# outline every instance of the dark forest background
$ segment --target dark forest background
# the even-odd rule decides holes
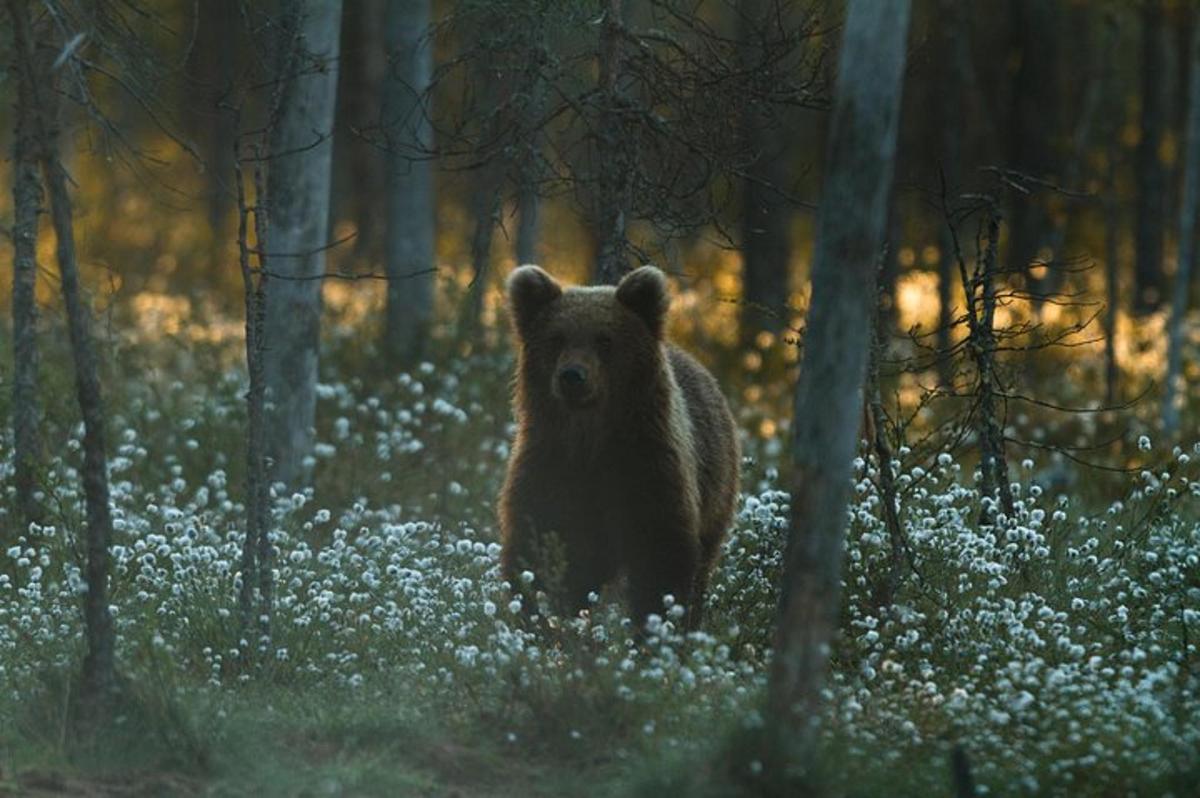
[[[0,16],[0,191],[0,388],[0,793],[557,795],[1190,794],[1197,779],[1200,557],[1195,236],[1200,207],[1200,7],[1189,0],[68,0],[5,0]],[[673,296],[668,335],[713,370],[733,408],[745,454],[739,507],[698,633],[688,633],[669,603],[648,625],[626,617],[619,584],[574,618],[528,604],[499,574],[495,500],[510,449],[513,354],[503,281],[520,264],[536,263],[567,284],[611,284],[646,262],[669,274]]]

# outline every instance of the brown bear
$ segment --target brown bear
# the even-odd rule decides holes
[[[564,288],[540,267],[524,265],[513,272],[506,284],[517,349],[514,403],[517,431],[499,504],[503,574],[517,590],[524,570],[540,575],[549,549],[560,558],[562,599],[572,612],[587,606],[588,594],[626,574],[633,618],[640,623],[651,613],[664,613],[664,596],[669,594],[687,610],[686,628],[698,626],[708,582],[733,514],[739,483],[739,450],[732,415],[714,377],[692,357],[663,340],[669,298],[665,275],[652,265],[628,273],[618,286]]]

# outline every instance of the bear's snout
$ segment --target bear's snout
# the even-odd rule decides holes
[[[561,398],[571,404],[585,404],[592,398],[593,387],[589,378],[588,370],[584,365],[577,363],[571,363],[561,367],[556,376],[556,384],[557,392]]]

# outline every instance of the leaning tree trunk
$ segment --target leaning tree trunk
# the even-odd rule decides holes
[[[1166,54],[1167,39],[1163,15],[1162,0],[1146,0],[1142,10],[1142,50],[1141,133],[1136,152],[1137,195],[1136,214],[1135,279],[1134,311],[1143,313],[1156,309],[1161,304],[1164,285],[1163,267],[1164,231],[1163,221],[1166,213],[1166,172],[1160,152],[1167,121]]]
[[[12,421],[14,440],[14,482],[18,517],[23,529],[40,516],[34,494],[36,486],[36,470],[41,457],[39,429],[37,322],[36,291],[38,220],[38,208],[41,198],[41,187],[38,175],[38,135],[32,117],[37,112],[28,81],[18,79],[13,162],[13,198],[14,202],[12,315],[14,372],[12,391]]]
[[[1182,378],[1183,325],[1191,289],[1191,276],[1196,255],[1195,236],[1196,219],[1200,209],[1200,25],[1194,25],[1190,56],[1191,62],[1189,84],[1188,113],[1184,160],[1185,175],[1183,197],[1180,205],[1178,266],[1175,276],[1168,339],[1168,365],[1165,383],[1163,414],[1164,431],[1172,438],[1178,433],[1180,418],[1180,401],[1177,396]]]
[[[322,287],[328,231],[333,121],[337,78],[341,1],[289,0],[283,6],[284,22],[279,40],[277,87],[281,99],[277,118],[272,120],[266,197],[258,200],[259,207],[264,206],[271,239],[272,286],[266,297],[264,382],[267,402],[266,448],[272,463],[272,478],[294,488],[309,479],[308,460],[313,444]]]
[[[30,114],[21,124],[33,126],[41,146],[38,154],[49,197],[52,224],[56,235],[56,254],[74,367],[77,398],[84,424],[82,476],[86,509],[86,554],[84,612],[86,648],[82,671],[80,698],[85,717],[101,721],[115,689],[114,635],[108,601],[109,549],[112,533],[105,445],[105,414],[88,309],[84,301],[76,257],[68,178],[58,153],[57,89],[50,71],[39,69],[26,5],[19,0],[8,0],[19,66],[18,73],[22,95],[31,101],[23,107]]]
[[[434,234],[435,204],[432,165],[427,155],[432,146],[432,129],[427,105],[432,76],[433,45],[429,38],[430,0],[410,0],[388,3],[386,30],[389,66],[384,85],[382,116],[387,145],[387,168],[386,267],[388,282],[384,348],[395,366],[407,366],[423,353],[434,311]]]
[[[804,357],[796,394],[792,449],[794,466],[790,526],[774,656],[768,687],[769,737],[777,747],[795,741],[802,766],[812,762],[821,707],[820,695],[838,619],[847,498],[863,398],[863,383],[871,336],[876,265],[885,234],[888,198],[893,172],[910,6],[909,0],[850,0],[841,47],[824,187],[818,214],[811,308],[807,322]]]

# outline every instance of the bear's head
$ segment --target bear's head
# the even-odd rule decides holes
[[[661,344],[670,300],[665,275],[654,266],[644,266],[627,274],[618,286],[564,287],[538,266],[526,265],[515,270],[508,279],[507,289],[509,305],[521,358],[521,378],[527,393],[574,413],[606,408],[610,399],[643,389],[660,373],[663,354]]]

